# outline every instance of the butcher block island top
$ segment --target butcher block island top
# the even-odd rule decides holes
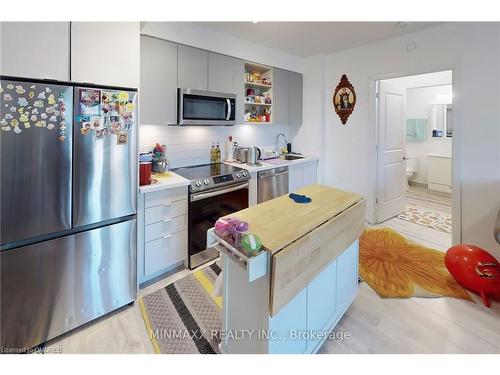
[[[296,191],[296,193],[306,195],[313,200],[309,203],[296,203],[286,195],[274,199],[243,210],[229,216],[248,222],[250,232],[259,236],[266,251],[273,255],[285,247],[346,210],[350,207],[363,200],[363,196],[352,192],[345,191],[322,185],[312,185]]]

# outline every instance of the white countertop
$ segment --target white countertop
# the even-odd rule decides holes
[[[159,182],[149,185],[144,185],[139,187],[139,192],[142,194],[164,189],[181,187],[190,185],[190,180],[187,179],[171,171],[167,177],[158,177],[153,174],[151,178],[156,178]],[[230,165],[248,170],[251,173],[287,166],[305,163],[320,160],[316,157],[308,156],[303,155],[303,158],[294,160],[284,160],[279,164],[272,164],[262,160],[260,166],[252,166],[235,162],[224,162],[224,164]]]
[[[224,161],[224,164],[242,168],[247,170],[252,173],[252,172],[256,172],[282,167],[295,165],[319,160],[319,158],[312,156],[300,155],[304,158],[293,160],[282,160],[279,164],[275,164],[269,163],[265,161],[260,161],[261,166],[253,166],[236,162],[230,162]]]
[[[144,185],[139,187],[139,192],[142,194],[151,192],[163,189],[171,188],[175,188],[185,186],[189,186],[191,181],[183,177],[170,171],[168,176],[164,177],[158,177],[153,174],[151,178],[156,178],[159,182],[149,185]]]

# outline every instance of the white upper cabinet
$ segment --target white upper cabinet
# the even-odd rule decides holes
[[[66,22],[1,22],[1,44],[0,59],[1,74],[21,77],[41,79],[52,79],[66,81],[70,80],[70,66],[69,62],[70,52],[70,41],[69,32],[70,24]]]
[[[140,103],[139,107],[140,119],[141,124],[162,124],[160,125],[175,124],[177,120],[177,44],[167,41],[147,36],[141,36],[140,96]]]
[[[178,45],[178,86],[181,88],[186,88],[202,90],[208,90],[208,53],[207,51],[192,47],[183,45]]]
[[[99,85],[106,85],[139,88],[140,33],[140,22],[71,22],[71,81],[93,83]]]

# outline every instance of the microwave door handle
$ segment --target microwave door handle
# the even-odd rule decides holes
[[[227,110],[226,121],[228,121],[230,119],[231,115],[231,103],[230,99],[226,98],[227,108],[228,108]]]

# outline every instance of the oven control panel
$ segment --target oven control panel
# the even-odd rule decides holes
[[[197,180],[193,180],[191,183],[190,190],[192,192],[198,192],[224,186],[235,184],[239,182],[245,181],[250,179],[250,175],[248,171],[241,170],[231,174],[215,176]]]

